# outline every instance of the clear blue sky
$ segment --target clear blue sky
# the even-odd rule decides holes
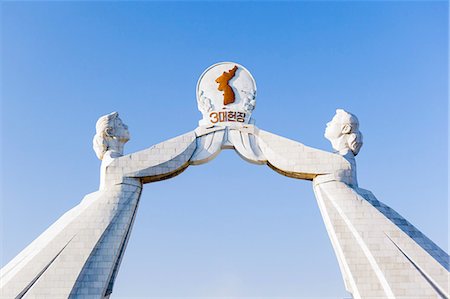
[[[196,107],[195,88],[198,77],[211,64],[222,61],[234,61],[248,68],[258,84],[257,107],[253,115],[259,127],[317,148],[332,150],[323,136],[325,125],[332,117],[336,108],[344,108],[358,115],[365,143],[357,159],[360,186],[370,190],[382,201],[395,209],[448,252],[447,140],[448,136],[448,4],[444,2],[379,2],[1,2],[1,114],[2,127],[1,266],[5,264],[67,210],[79,203],[83,196],[97,189],[100,162],[90,147],[97,117],[118,110],[133,136],[125,148],[126,154],[139,150],[194,129],[201,116]],[[310,182],[284,178],[267,167],[248,164],[231,151],[224,151],[213,161],[203,166],[193,166],[175,179],[146,185],[133,231],[112,298],[207,297],[245,297],[344,298],[346,294],[335,257],[314,198]],[[225,174],[230,182],[222,182]]]

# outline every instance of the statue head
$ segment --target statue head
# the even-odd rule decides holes
[[[105,115],[99,118],[96,124],[96,133],[93,139],[93,148],[98,158],[102,160],[104,155],[108,150],[112,150],[117,154],[122,155],[123,151],[123,145],[130,139],[130,135],[128,131],[128,127],[124,124],[120,118],[118,112],[114,112],[107,115]]]
[[[324,136],[331,142],[333,148],[341,154],[346,154],[350,150],[356,157],[363,143],[362,135],[359,129],[359,122],[356,116],[342,109],[337,109],[335,115],[331,121],[327,125]]]

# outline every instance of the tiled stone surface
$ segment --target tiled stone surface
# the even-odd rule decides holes
[[[189,166],[206,163],[218,155],[222,149],[234,149],[246,161],[257,164],[265,164],[285,176],[313,181],[313,187],[321,213],[340,266],[346,287],[355,298],[387,298],[424,299],[449,297],[449,256],[396,212],[376,199],[371,192],[358,187],[355,158],[363,143],[357,117],[342,109],[336,110],[336,114],[327,125],[325,136],[339,154],[334,154],[309,147],[295,141],[258,129],[250,116],[256,104],[256,84],[250,73],[241,65],[234,63],[219,63],[207,69],[199,81],[197,88],[198,106],[204,117],[196,130],[153,146],[145,150],[123,156],[123,147],[130,137],[128,129],[116,112],[100,117],[97,122],[93,145],[97,156],[102,160],[99,191],[89,194],[75,207],[66,213],[0,271],[0,298],[108,298],[111,293],[130,234],[135,217],[143,184],[173,178]]]
[[[211,133],[204,129],[197,142],[197,153],[203,153],[203,157],[215,157],[222,148],[233,148],[237,151],[257,153],[254,158],[248,155],[253,162],[263,161],[279,173],[290,177],[313,180],[314,189],[320,209],[343,275],[345,285],[354,298],[443,298],[448,297],[449,278],[448,265],[448,255],[392,209],[378,201],[371,192],[358,187],[356,175],[356,164],[354,154],[358,149],[352,152],[339,143],[339,154],[334,154],[307,147],[302,144],[253,127],[248,133],[250,142],[242,141],[245,135],[242,128],[234,128],[236,138],[230,138],[231,127],[218,131],[211,127]]]
[[[86,196],[80,204],[66,213],[1,270],[0,289],[1,298],[100,298],[111,293],[113,285],[130,233],[142,188],[142,184],[171,177],[185,169],[196,147],[196,137],[194,131],[136,153],[116,158],[107,151],[103,157],[100,190]]]
[[[381,203],[368,191],[358,188],[353,189],[344,183],[335,181],[313,185],[320,210],[339,262],[347,290],[353,294],[354,298],[446,298],[441,295],[448,296],[449,284],[448,255],[427,238],[392,209]]]
[[[257,134],[258,144],[266,158],[268,163],[285,175],[296,178],[311,180],[318,175],[328,174],[330,180],[338,179],[347,182],[351,184],[354,177],[352,173],[351,163],[341,156],[309,147],[295,141],[258,129]]]
[[[377,200],[375,196],[370,191],[363,189],[359,188],[355,188],[355,191],[388,219],[396,225],[400,229],[412,239],[435,259],[439,263],[446,269],[449,270],[450,269],[449,260],[449,256],[438,246],[421,232],[394,210],[388,206],[381,202]]]
[[[189,161],[193,154],[196,148],[196,136],[193,131],[153,146],[151,148],[117,158],[106,167],[106,172],[108,175],[108,185],[125,182],[130,178],[139,178],[146,183],[160,180],[174,174],[181,169],[188,166]]]
[[[349,162],[351,179],[338,175],[341,170],[337,169],[335,174],[319,175],[314,178],[313,183],[315,195],[327,230],[338,260],[347,290],[356,298],[402,298],[409,299],[448,298],[450,277],[449,268],[449,256],[440,248],[391,208],[377,200],[370,191],[359,188],[356,179],[356,166],[355,157],[362,145],[362,135],[359,131],[359,122],[356,116],[339,108],[332,120],[327,125],[325,136],[342,157]]]
[[[100,190],[86,196],[81,203],[64,215],[1,270],[0,291],[1,298],[68,298],[101,298],[110,294],[129,238],[143,184],[170,178],[180,173],[190,164],[196,165],[208,162],[224,149],[235,149],[244,160],[258,164],[266,164],[281,174],[294,178],[312,180],[318,204],[343,275],[345,285],[355,298],[447,298],[449,284],[448,255],[397,213],[377,200],[372,193],[358,187],[356,177],[356,165],[353,152],[340,147],[340,155],[318,150],[259,129],[250,124],[238,125],[229,126],[200,127],[193,131],[136,153],[118,157],[107,151],[103,157]]]

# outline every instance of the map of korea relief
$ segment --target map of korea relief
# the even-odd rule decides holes
[[[235,75],[236,71],[239,67],[235,66],[227,72],[223,72],[223,74],[214,81],[219,84],[218,90],[225,92],[223,93],[224,99],[224,105],[227,105],[235,102],[235,95],[233,90],[229,84],[229,82]]]

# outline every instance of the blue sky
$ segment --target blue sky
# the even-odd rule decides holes
[[[253,115],[260,128],[321,149],[332,150],[322,131],[338,107],[357,114],[365,143],[357,157],[359,184],[396,210],[448,252],[448,157],[448,4],[444,2],[298,2],[1,2],[1,106],[2,120],[1,266],[5,264],[67,210],[79,203],[83,196],[98,189],[99,163],[91,147],[97,117],[116,110],[130,129],[132,137],[125,149],[128,154],[195,129],[201,116],[196,107],[195,88],[199,76],[209,65],[222,61],[235,61],[249,69],[258,85],[257,107]],[[309,182],[285,178],[266,167],[248,164],[231,151],[223,151],[213,162],[200,166],[192,166],[175,179],[146,185],[133,231],[112,298],[203,297],[249,297],[344,298],[346,294],[333,251],[329,241]],[[225,174],[230,182],[223,184]]]

